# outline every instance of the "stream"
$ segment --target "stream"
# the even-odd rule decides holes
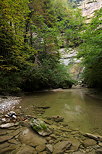
[[[48,117],[58,115],[64,117],[64,121],[74,128],[74,129],[78,129],[81,131],[85,132],[98,133],[102,135],[102,100],[100,99],[95,98],[91,97],[88,95],[86,95],[88,91],[89,90],[84,88],[82,89],[78,89],[58,90],[48,91],[32,94],[23,97],[22,100],[21,104],[22,108],[27,109],[25,110],[26,114],[33,114],[33,112],[31,108],[31,105],[44,106],[49,106],[50,108],[46,110],[46,112],[42,115]]]
[[[58,115],[64,117],[65,124],[66,123],[68,123],[72,128],[77,129],[83,132],[87,132],[94,133],[102,135],[102,100],[92,97],[89,95],[87,95],[89,89],[85,88],[80,89],[76,88],[78,89],[67,89],[65,90],[61,89],[49,91],[38,92],[26,95],[22,97],[22,99],[19,104],[23,110],[25,114],[32,114],[33,116],[34,109],[32,108],[33,104],[35,106],[49,106],[50,108],[46,110],[44,114],[41,116],[45,117],[49,117]],[[3,103],[3,107],[8,105],[7,104],[6,101]],[[14,105],[13,101],[11,101],[11,106]],[[0,108],[2,108],[2,103],[1,101]]]

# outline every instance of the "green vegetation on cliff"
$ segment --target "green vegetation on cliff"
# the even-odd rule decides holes
[[[93,19],[92,17],[91,23],[90,23],[86,26],[86,30],[82,34],[83,43],[80,45],[79,56],[83,58],[83,64],[85,68],[83,74],[84,82],[90,87],[97,88],[101,88],[102,90],[102,25],[101,27],[102,21],[102,8],[95,13]]]
[[[1,3],[0,10],[0,93],[15,93],[21,91],[31,91],[44,89],[49,88],[58,88],[60,87],[65,88],[69,88],[72,86],[73,82],[68,71],[65,66],[60,63],[60,56],[59,49],[64,47],[65,48],[75,48],[80,46],[78,56],[83,58],[83,66],[85,67],[83,75],[84,82],[90,87],[102,88],[102,44],[101,25],[102,9],[96,12],[90,24],[83,26],[83,18],[80,12],[77,8],[73,8],[67,0],[62,1],[58,0],[40,0],[42,1],[34,0],[4,0],[0,2]]]
[[[40,0],[42,1],[34,0],[31,1],[27,0],[2,0],[0,8],[1,13],[0,18],[0,93],[6,93],[4,92],[14,93],[18,92],[22,90],[25,91],[29,91],[38,90],[46,88],[56,88],[61,87],[66,88],[71,86],[73,82],[70,77],[65,67],[60,63],[59,58],[60,60],[60,55],[58,51],[60,47],[65,46],[72,47],[76,46],[80,43],[80,39],[78,39],[78,34],[80,30],[82,18],[79,11],[75,11],[65,0],[65,2],[57,0]]]

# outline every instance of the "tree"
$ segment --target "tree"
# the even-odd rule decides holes
[[[80,47],[79,56],[83,58],[83,63],[85,67],[84,72],[84,80],[88,85],[90,87],[102,88],[102,38],[101,29],[102,31],[101,25],[102,9],[101,9],[97,11],[92,19],[91,23],[87,26],[87,28],[83,34],[82,33],[83,42]]]
[[[74,43],[74,39],[71,40],[72,37],[69,38],[69,34],[72,35],[66,29],[75,31],[75,36],[72,38],[77,38],[76,33],[79,24],[76,18],[74,26],[70,26],[73,24],[73,20],[77,17],[77,12],[75,16],[75,11],[70,8],[72,7],[66,8],[66,3],[68,7],[68,4],[66,0],[65,3],[62,3],[58,0],[43,0],[39,1],[35,0],[30,1],[28,0],[3,0],[1,3],[1,28],[0,35],[1,44],[0,63],[1,61],[0,69],[1,67],[0,76],[0,85],[1,89],[0,90],[2,93],[7,91],[11,92],[15,92],[21,90],[31,91],[45,88],[64,87],[68,87],[73,84],[67,72],[65,74],[65,68],[61,65],[59,60],[60,58],[59,49],[63,41],[70,46],[69,40]],[[64,36],[62,39],[62,32]]]

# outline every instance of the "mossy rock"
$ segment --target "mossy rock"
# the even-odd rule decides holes
[[[41,120],[33,118],[32,120],[31,118],[31,125],[34,131],[35,130],[39,135],[43,136],[46,136],[51,134],[51,132],[47,125]]]

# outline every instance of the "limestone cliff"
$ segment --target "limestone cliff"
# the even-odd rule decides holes
[[[84,0],[82,1],[81,1],[79,5],[80,5],[79,8],[82,9],[82,15],[86,17],[89,22],[89,19],[93,16],[94,12],[102,7],[102,0]]]

